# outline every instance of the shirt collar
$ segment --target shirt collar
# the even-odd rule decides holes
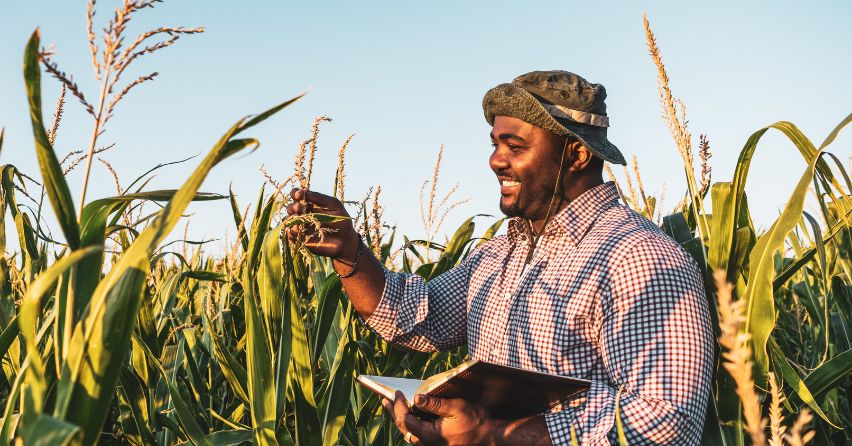
[[[550,236],[560,234],[565,234],[574,245],[578,244],[600,214],[617,203],[619,195],[614,183],[610,181],[594,187],[585,192],[571,202],[549,220],[543,235]],[[528,223],[519,217],[514,217],[509,220],[507,232],[508,239],[513,243],[519,240],[528,240],[529,234],[527,227]]]

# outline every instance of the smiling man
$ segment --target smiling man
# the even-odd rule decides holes
[[[602,180],[603,162],[625,164],[622,153],[608,140],[604,87],[565,71],[530,72],[488,91],[483,100],[484,115],[490,125],[493,150],[488,161],[500,184],[500,209],[510,218],[507,233],[489,240],[471,253],[460,265],[427,282],[415,275],[387,271],[368,251],[349,221],[333,223],[322,244],[310,243],[308,249],[318,255],[331,256],[352,304],[366,324],[390,343],[422,351],[447,350],[466,343],[471,358],[539,371],[592,380],[589,391],[545,413],[521,420],[494,420],[481,408],[464,401],[415,396],[417,408],[440,416],[435,420],[422,420],[411,414],[401,396],[383,403],[407,441],[417,444],[570,444],[572,431],[583,445],[617,444],[615,416],[617,406],[630,445],[654,444],[681,445],[698,444],[711,386],[713,339],[701,275],[693,259],[649,221],[618,202],[616,187]],[[288,213],[320,212],[347,215],[340,201],[306,190],[292,190]],[[289,236],[298,238],[300,229],[292,228]]]

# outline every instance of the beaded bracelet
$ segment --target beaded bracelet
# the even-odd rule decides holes
[[[364,250],[364,244],[359,242],[354,261],[351,270],[347,273],[342,275],[334,269],[335,273],[342,279],[350,277],[357,273],[358,270],[359,260]]]

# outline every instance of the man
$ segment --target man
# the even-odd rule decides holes
[[[466,343],[471,357],[522,368],[588,379],[592,382],[589,391],[550,412],[519,420],[494,420],[483,409],[464,401],[415,396],[417,408],[439,415],[436,421],[424,421],[410,414],[401,393],[383,403],[407,441],[419,444],[571,444],[572,433],[584,445],[617,444],[616,409],[629,444],[698,444],[711,383],[713,339],[701,275],[691,257],[649,221],[619,203],[615,184],[602,182],[603,162],[626,164],[621,153],[606,137],[605,88],[566,71],[531,72],[488,91],[483,100],[485,119],[492,125],[490,166],[500,183],[500,209],[510,218],[506,235],[497,236],[474,251],[458,266],[426,283],[420,276],[388,271],[368,252],[349,222],[335,223],[322,244],[311,243],[308,248],[317,255],[331,256],[352,304],[366,324],[390,343],[422,351],[446,350]],[[331,197],[296,189],[288,213],[319,212],[347,215],[341,204]],[[298,237],[300,229],[293,228],[289,236]]]

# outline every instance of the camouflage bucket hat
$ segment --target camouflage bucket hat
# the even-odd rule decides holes
[[[607,139],[607,128],[609,124],[605,106],[606,91],[603,85],[590,83],[578,75],[565,71],[535,71],[517,77],[510,83],[501,84],[488,91],[483,98],[483,109],[487,123],[493,126],[495,116],[501,115],[517,118],[561,136],[574,136],[594,154],[611,163],[626,165],[626,161],[618,148]]]

